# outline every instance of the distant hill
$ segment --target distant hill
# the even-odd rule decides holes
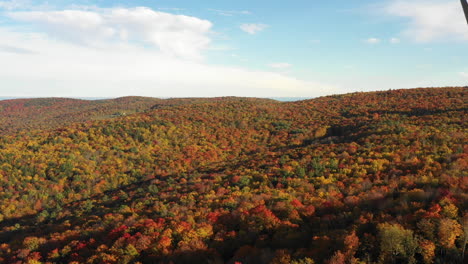
[[[157,108],[205,102],[212,101],[237,100],[236,97],[210,98],[185,98],[163,99],[131,96],[113,99],[95,100],[88,100],[64,98],[44,98],[22,99],[12,99],[0,101],[0,133],[10,133],[22,131],[55,129],[66,126],[73,123],[78,123],[115,118],[134,114]],[[261,99],[245,98],[241,100],[258,100],[273,101],[268,99]]]
[[[139,97],[122,97],[122,98],[102,100],[85,100],[61,98],[16,99],[0,101],[0,133],[9,133],[24,130],[49,129],[56,128],[78,122],[83,122],[101,119],[115,118],[119,116],[132,114],[147,110],[162,99]]]
[[[336,95],[295,102],[280,102],[273,100],[235,97],[176,99],[125,98],[95,102],[65,99],[14,100],[3,103],[2,114],[19,133],[1,133],[0,138],[0,263],[255,263],[329,264],[366,263],[465,263],[467,257],[464,249],[468,235],[468,128],[466,124],[468,88],[455,87],[400,90]],[[22,114],[29,124],[21,126],[21,118]],[[15,131],[3,125],[5,131]],[[61,111],[68,111],[70,118]]]

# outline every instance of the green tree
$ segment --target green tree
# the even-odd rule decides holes
[[[378,225],[378,230],[380,242],[380,263],[415,263],[414,255],[418,246],[417,240],[414,238],[412,230],[408,230],[397,224],[383,223]]]

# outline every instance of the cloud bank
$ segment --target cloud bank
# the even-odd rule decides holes
[[[158,48],[163,53],[185,58],[198,59],[202,57],[200,53],[210,45],[209,33],[212,26],[211,22],[194,17],[172,14],[156,11],[143,7],[137,7],[128,9],[122,8],[102,9],[101,12],[77,10],[8,12],[8,17],[19,21],[32,23],[41,30],[45,31],[49,36],[73,43],[83,44],[93,46],[104,46],[110,42],[140,42],[144,45],[151,45]]]
[[[184,96],[254,96],[258,97],[285,96],[318,96],[340,92],[336,86],[297,79],[280,73],[245,69],[247,68],[212,65],[205,62],[203,51],[210,48],[212,22],[198,18],[156,11],[144,7],[132,8],[87,9],[54,11],[11,11],[7,13],[10,19],[18,21],[26,28],[31,28],[30,32],[18,31],[16,27],[0,26],[0,65],[1,95],[6,96],[44,96],[103,97],[133,95],[164,97]]]
[[[465,18],[459,0],[415,0],[411,1],[405,0],[394,0],[387,3],[383,11],[389,15],[398,17],[405,18],[407,22],[406,28],[402,33],[407,37],[417,42],[445,41],[449,40],[468,41],[468,32]]]

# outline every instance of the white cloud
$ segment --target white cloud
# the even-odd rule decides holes
[[[464,78],[468,79],[468,72],[459,72],[459,75]]]
[[[75,44],[61,39],[51,38],[49,34],[16,32],[12,29],[0,28],[0,39],[11,47],[32,52],[26,53],[16,52],[10,49],[0,50],[0,93],[4,96],[28,96],[105,97],[133,95],[171,97],[176,96],[225,96],[229,95],[265,97],[278,96],[301,96],[310,97],[343,92],[335,86],[311,81],[305,81],[279,73],[249,70],[244,68],[210,65],[200,61],[186,60],[165,54],[157,50],[143,47],[132,42],[108,42],[105,48]]]
[[[389,40],[391,44],[397,44],[401,42],[402,41],[398,38],[392,38]]]
[[[381,42],[381,40],[377,38],[372,37],[365,40],[365,42],[367,42],[369,44],[377,44]]]
[[[41,11],[8,12],[8,17],[23,22],[32,23],[43,30],[52,37],[81,45],[97,46],[104,47],[110,42],[135,42],[156,47],[164,53],[184,58],[197,59],[201,58],[201,52],[209,46],[211,40],[208,35],[212,26],[211,22],[194,17],[159,12],[145,7],[135,8],[117,8],[103,9],[91,11],[83,10]]]
[[[459,1],[453,0],[415,0],[411,1],[405,0],[394,0],[387,3],[383,10],[389,15],[406,18],[408,21],[406,28],[402,34],[418,42],[427,42],[443,40],[443,41],[452,40],[463,40],[468,41],[468,32],[465,18]]]
[[[241,31],[242,29],[243,31],[253,35],[254,34],[258,33],[258,32],[262,31],[268,27],[268,25],[264,24],[242,24],[240,27]]]
[[[284,69],[292,67],[292,64],[288,63],[280,62],[278,63],[272,63],[268,65],[270,67],[276,69]]]
[[[245,15],[250,15],[253,14],[249,11],[245,10],[240,11],[232,10],[226,10],[212,9],[208,9],[209,11],[217,13],[218,15],[225,16]]]
[[[20,47],[16,47],[7,45],[0,45],[0,52],[10,53],[23,54],[34,54],[35,52],[31,50],[25,49]]]

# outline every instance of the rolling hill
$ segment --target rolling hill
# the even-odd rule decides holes
[[[24,130],[52,129],[62,127],[73,123],[91,121],[99,119],[106,119],[144,111],[159,102],[162,99],[138,97],[122,97],[122,98],[103,100],[86,100],[62,98],[13,99],[0,101],[0,133],[12,133]]]
[[[179,99],[163,100],[144,98],[127,98],[92,103],[66,99],[49,99],[0,102],[2,120],[6,120],[0,142],[0,263],[349,263],[463,263],[468,233],[468,137],[466,124],[468,88],[454,87],[382,91],[329,96],[296,102],[279,102],[272,100],[245,98]],[[133,111],[131,115],[108,116],[121,111]],[[16,108],[29,109],[26,114]]]

